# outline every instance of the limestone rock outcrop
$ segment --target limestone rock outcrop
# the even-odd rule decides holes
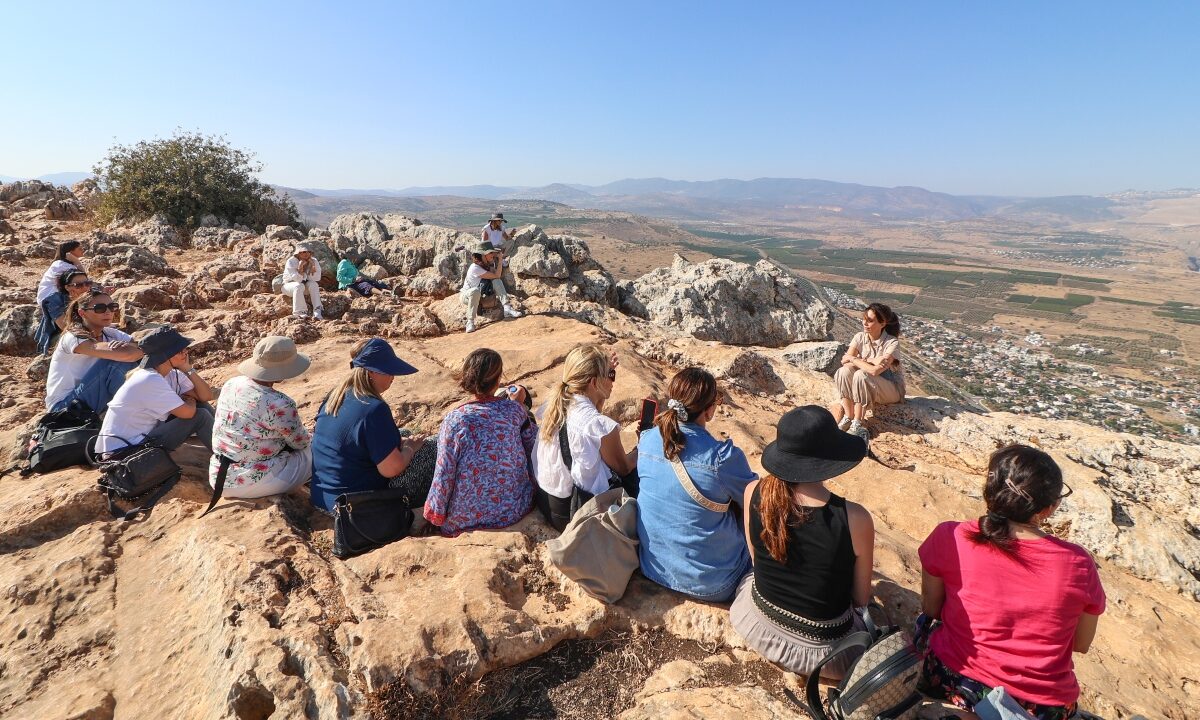
[[[25,354],[34,350],[36,342],[34,335],[37,328],[40,316],[40,310],[34,304],[19,304],[8,308],[0,313],[0,353],[15,355]]]
[[[801,284],[766,261],[759,261],[754,267],[722,258],[693,264],[677,254],[670,268],[659,268],[633,281],[623,300],[623,309],[663,327],[678,330],[702,340],[718,340],[726,344],[780,347],[800,340],[826,340],[832,328],[832,312],[816,298],[807,293]]]

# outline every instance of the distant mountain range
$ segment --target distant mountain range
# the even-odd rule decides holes
[[[717,220],[754,215],[764,220],[791,221],[833,216],[886,220],[963,220],[991,216],[1038,219],[1044,221],[1084,222],[1116,218],[1112,208],[1121,201],[1114,197],[1070,196],[1035,198],[988,196],[959,196],[908,186],[890,188],[821,180],[788,178],[761,178],[753,180],[682,181],[659,178],[621,180],[598,186],[558,183],[537,187],[484,185],[411,187],[398,190],[366,190],[305,188],[303,192],[323,197],[366,198],[458,197],[491,200],[537,200],[561,203],[580,208],[623,211],[680,220]]]
[[[0,174],[0,183],[14,182],[20,180],[25,180],[34,179],[59,185],[64,185],[69,186],[82,180],[93,176],[92,172],[60,172],[39,176],[35,178],[11,176]]]

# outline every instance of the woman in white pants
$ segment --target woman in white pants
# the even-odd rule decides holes
[[[312,466],[311,436],[300,420],[295,402],[287,395],[274,388],[275,383],[299,376],[309,367],[309,358],[297,352],[294,342],[288,337],[268,336],[257,342],[251,358],[238,365],[240,374],[225,383],[218,399],[212,436],[214,453],[209,468],[210,483],[215,487],[222,456],[230,461],[223,493],[224,497],[255,498],[285,493],[310,479]]]
[[[319,261],[313,256],[311,245],[307,242],[298,244],[292,256],[286,261],[283,274],[282,292],[292,298],[293,314],[298,317],[308,317],[309,309],[305,299],[306,293],[310,299],[313,310],[313,317],[319,320],[323,319],[321,302],[318,283],[322,275],[322,271]]]

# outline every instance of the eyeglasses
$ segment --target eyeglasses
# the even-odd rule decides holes
[[[98,313],[109,312],[116,313],[120,307],[118,303],[112,302],[114,303],[97,303],[89,306],[85,305],[81,306],[82,309]]]
[[[72,282],[66,284],[70,287],[91,287],[93,284],[93,282],[89,280],[84,281]]]
[[[1069,496],[1073,493],[1073,489],[1069,485],[1064,482],[1063,484],[1064,490],[1058,497],[1059,501]]]

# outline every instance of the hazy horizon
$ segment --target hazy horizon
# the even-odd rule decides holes
[[[0,174],[32,176],[91,168],[111,146],[170,136],[176,128],[216,134],[258,155],[266,182],[301,188],[401,189],[414,186],[491,185],[537,187],[556,182],[601,185],[616,179],[661,177],[694,181],[724,178],[808,178],[886,187],[914,186],[955,195],[1049,196],[1200,187],[1200,148],[1193,124],[1200,113],[1199,7],[1093,3],[899,6],[887,3],[824,7],[779,2],[714,8],[687,3],[611,3],[599,8],[558,4],[473,2],[409,7],[371,1],[336,7],[318,3],[223,1],[202,4],[133,2],[112,7],[81,2],[8,7],[9,55],[38,61],[6,79],[7,96],[28,111],[0,114]],[[270,34],[219,32],[180,36],[185,27],[270,28]]]

